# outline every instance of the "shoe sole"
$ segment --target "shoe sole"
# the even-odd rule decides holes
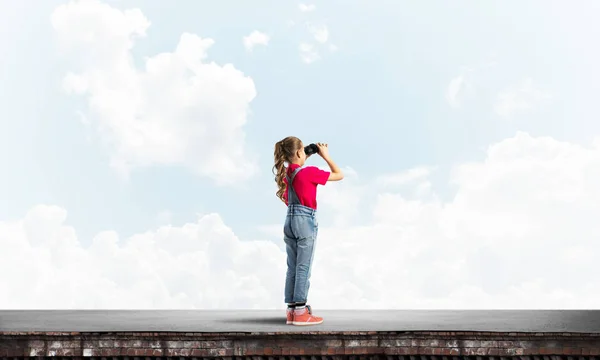
[[[323,323],[323,320],[322,320],[318,322],[293,322],[293,325],[299,326],[303,326],[316,325]]]

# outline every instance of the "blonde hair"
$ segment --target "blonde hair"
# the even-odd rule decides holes
[[[283,195],[286,187],[284,181],[286,169],[284,163],[286,162],[290,163],[294,156],[295,152],[302,148],[302,141],[298,138],[293,136],[289,136],[275,144],[274,155],[274,162],[273,171],[278,188],[276,195],[281,201],[285,202]]]

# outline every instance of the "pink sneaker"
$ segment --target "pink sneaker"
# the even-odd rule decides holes
[[[305,326],[306,325],[315,325],[323,323],[323,318],[312,315],[312,310],[308,304],[304,309],[300,310],[294,310],[292,322],[293,325]]]
[[[294,318],[294,309],[287,308],[286,311],[286,317],[287,315],[286,324],[288,325],[293,324]],[[305,306],[308,310],[309,314],[312,314],[312,309],[310,305],[305,305]]]

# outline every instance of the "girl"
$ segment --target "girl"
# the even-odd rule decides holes
[[[329,156],[327,144],[317,143],[318,153],[328,164],[331,171],[325,171],[313,166],[303,167],[307,158],[302,141],[295,137],[289,136],[275,144],[274,158],[275,162],[273,169],[276,174],[275,180],[278,186],[276,194],[287,206],[287,214],[284,227],[284,240],[286,244],[287,260],[287,269],[285,287],[285,301],[288,305],[287,312],[287,324],[300,325],[314,325],[323,323],[323,318],[312,315],[312,309],[306,303],[310,282],[311,268],[318,229],[318,222],[316,218],[316,191],[317,185],[325,185],[327,181],[338,181],[343,179],[343,173]],[[289,164],[286,169],[285,162]]]

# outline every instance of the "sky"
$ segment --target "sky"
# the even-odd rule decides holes
[[[26,2],[0,0],[0,241],[0,309],[283,309],[286,256],[282,230],[286,207],[277,197],[272,167],[274,142],[293,134],[305,142],[328,142],[332,158],[345,171],[345,179],[318,188],[319,229],[308,302],[316,309],[594,309],[600,304],[596,260],[600,252],[600,126],[597,100],[600,94],[600,52],[595,45],[600,34],[600,3],[593,1],[465,1],[459,2],[360,0],[299,2],[270,0],[232,1],[87,0],[39,0],[33,8]],[[324,160],[312,156],[307,163],[327,170]]]

